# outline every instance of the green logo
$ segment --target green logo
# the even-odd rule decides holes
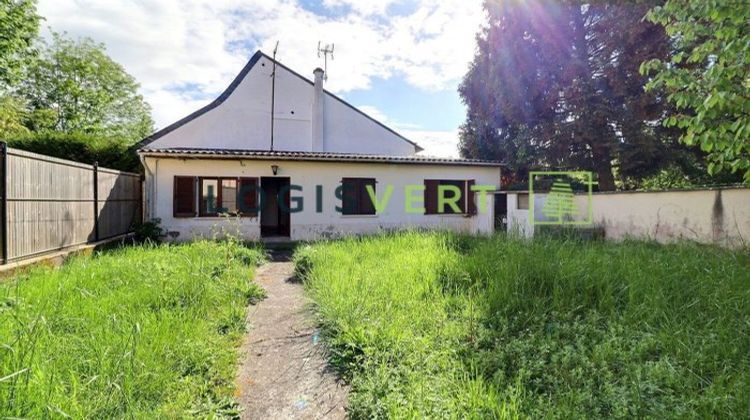
[[[539,225],[587,225],[593,223],[592,196],[593,178],[591,172],[529,172],[529,211],[531,224]],[[575,194],[574,189],[580,192]]]

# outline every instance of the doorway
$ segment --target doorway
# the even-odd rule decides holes
[[[290,178],[286,177],[261,177],[261,188],[264,194],[264,201],[262,204],[260,220],[261,228],[261,237],[268,237],[279,236],[286,237],[290,236],[290,192],[289,188],[290,182]],[[282,197],[278,196],[280,192],[283,192]]]
[[[494,200],[494,228],[496,232],[506,232],[508,223],[507,198],[507,194],[504,192],[500,193],[495,193]]]

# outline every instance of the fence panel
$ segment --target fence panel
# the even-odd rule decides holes
[[[98,175],[98,218],[99,240],[119,235],[128,231],[134,222],[141,222],[141,180],[140,175],[106,169],[99,168]]]
[[[3,142],[2,178],[3,192],[2,212],[3,248],[3,262],[18,260],[128,233],[134,223],[141,220],[141,196],[140,175],[97,167],[6,147]]]

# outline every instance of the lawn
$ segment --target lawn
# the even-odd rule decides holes
[[[260,251],[243,247],[235,243],[197,242],[189,245],[128,247],[89,257],[74,257],[60,269],[37,268],[0,284],[0,417],[148,418],[234,415],[237,408],[232,396],[237,349],[245,324],[245,307],[251,302],[262,297],[263,291],[251,281],[253,268],[264,258]]]
[[[750,413],[750,257],[747,250],[732,251],[686,243],[667,246],[642,242],[609,243],[554,239],[521,240],[503,237],[471,238],[441,233],[407,233],[323,243],[301,248],[295,255],[296,266],[316,307],[333,362],[351,384],[351,417],[431,417],[435,418],[580,417],[701,417],[738,418]]]

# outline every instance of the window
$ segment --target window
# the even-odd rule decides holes
[[[221,179],[221,190],[219,195],[221,198],[219,209],[218,209],[220,213],[225,213],[236,214],[238,208],[237,204],[238,184],[236,179]]]
[[[517,206],[516,206],[518,210],[528,210],[529,208],[529,194],[525,194],[521,193],[523,194],[517,194]]]
[[[196,203],[195,192],[195,177],[175,176],[174,179],[173,202],[173,217],[194,217],[196,213],[195,208]]]
[[[376,182],[375,178],[342,178],[342,214],[347,215],[372,215],[376,214],[375,207],[367,190],[368,184],[375,192]]]
[[[470,190],[474,184],[474,180],[425,180],[424,200],[425,206],[425,214],[464,214],[471,215],[476,214],[476,205],[474,201],[474,192]],[[458,197],[458,201],[454,201],[456,197],[453,189],[444,190],[442,193],[444,197],[444,205],[442,209],[438,208],[439,198],[441,191],[440,186],[452,186],[457,188],[460,193]],[[460,211],[456,212],[448,202],[454,202]]]
[[[257,178],[203,178],[176,176],[174,180],[174,198],[173,211],[175,217],[196,217],[196,201],[198,205],[198,215],[205,217],[217,216],[225,213],[253,217],[257,216],[257,205],[258,185]],[[196,183],[199,196],[196,200]]]
[[[200,198],[200,216],[218,216],[219,192],[218,188],[219,180],[217,179],[200,178],[200,189],[201,193]]]

